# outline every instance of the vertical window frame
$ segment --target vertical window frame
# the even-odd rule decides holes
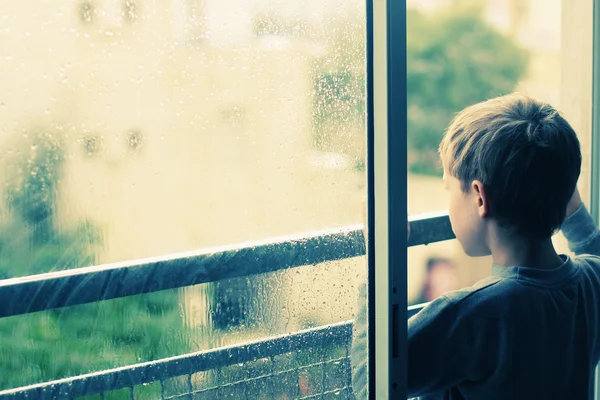
[[[368,122],[368,139],[372,139],[368,152],[369,188],[368,237],[369,279],[369,314],[370,327],[369,350],[375,359],[369,357],[370,398],[406,399],[407,393],[406,381],[407,373],[406,347],[407,341],[407,168],[406,160],[407,148],[406,27],[406,0],[372,0],[368,6],[372,8],[372,25],[367,25],[372,35],[372,53],[368,52],[370,87]]]
[[[591,147],[590,190],[589,202],[590,210],[592,216],[597,225],[600,224],[600,48],[600,0],[593,0],[592,34],[591,65],[592,63],[591,80],[591,133],[590,143]],[[600,400],[600,365],[596,367],[595,379],[594,396],[595,400]]]

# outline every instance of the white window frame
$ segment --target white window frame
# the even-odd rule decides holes
[[[407,393],[406,383],[407,295],[407,168],[406,159],[407,150],[406,57],[406,0],[368,0],[367,6],[373,14],[372,22],[373,52],[366,57],[372,65],[373,117],[372,155],[369,165],[373,172],[370,177],[368,231],[369,243],[374,243],[374,247],[367,247],[372,251],[369,255],[369,270],[374,272],[374,291],[369,299],[369,320],[373,326],[369,349],[376,357],[370,358],[369,375],[370,399],[406,399]]]

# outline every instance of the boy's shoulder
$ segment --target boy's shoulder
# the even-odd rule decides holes
[[[526,277],[504,276],[493,275],[479,281],[472,286],[446,293],[432,302],[422,310],[421,318],[427,319],[443,317],[467,319],[471,317],[478,319],[484,316],[495,318],[501,315],[506,315],[507,308],[515,311],[521,309],[523,302],[531,302],[541,291],[532,289],[531,282]],[[565,277],[565,281],[574,278],[585,276],[592,286],[600,293],[600,256],[585,254],[570,257],[569,263],[573,264],[573,274]]]
[[[491,294],[497,293],[498,285],[502,286],[502,277],[490,276],[477,282],[472,286],[449,292],[445,293],[442,297],[446,299],[449,304],[454,305],[470,300],[474,297],[478,298],[487,297]]]
[[[503,296],[507,294],[505,279],[499,277],[491,276],[477,282],[472,286],[457,290],[448,292],[431,302],[418,313],[409,319],[409,326],[414,324],[418,325],[429,320],[441,318],[451,320],[462,318],[472,315],[480,314],[485,309],[492,307],[499,302],[499,296]]]
[[[600,265],[600,256],[592,254],[588,254],[584,253],[585,254],[580,254],[573,256],[570,257],[571,261],[582,266],[582,264],[591,265]]]
[[[416,323],[438,318],[452,320],[470,320],[477,321],[486,316],[495,319],[500,315],[506,315],[505,310],[509,303],[519,302],[520,294],[529,290],[514,279],[509,279],[499,276],[489,276],[468,287],[446,293],[430,303],[420,312],[411,318]]]
[[[600,256],[592,254],[581,254],[574,256],[570,257],[572,261],[584,275],[593,280],[598,286],[599,291],[600,289]]]

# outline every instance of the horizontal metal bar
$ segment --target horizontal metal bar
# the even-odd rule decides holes
[[[188,286],[231,278],[247,276],[294,267],[359,256],[366,253],[361,225],[345,228],[284,237],[275,240],[243,244],[139,260],[69,270],[4,280],[0,280],[0,317],[4,317],[134,295]]]
[[[410,226],[410,234],[408,240],[408,246],[426,245],[431,243],[454,239],[455,237],[453,232],[448,214],[446,211],[432,213],[415,215],[408,218]]]
[[[324,391],[320,393],[299,398],[298,400],[304,400],[317,399],[330,398],[324,396],[331,396],[331,398],[338,398],[343,399],[348,398],[351,392],[348,387],[341,388],[332,390]]]
[[[426,306],[430,303],[421,303],[419,304],[413,305],[408,307],[408,318],[410,318],[415,315],[420,311]]]
[[[205,351],[119,368],[8,390],[0,391],[0,400],[33,399],[52,399],[73,398],[111,391],[180,376],[261,359],[306,349],[317,348],[337,343],[346,346],[350,343],[352,335],[352,320],[315,328],[252,342]]]
[[[188,397],[192,395],[225,389],[241,385],[252,384],[253,382],[285,375],[291,373],[297,373],[317,367],[323,367],[332,364],[340,363],[349,361],[348,357],[343,357],[310,364],[291,369],[286,369],[279,371],[249,378],[242,380],[198,390],[194,390],[189,393],[178,394],[164,399],[167,400]],[[342,387],[331,391],[333,392],[341,390],[346,388]],[[328,393],[319,393],[323,395]],[[347,368],[350,368],[349,364]]]
[[[248,276],[301,266],[365,255],[365,245],[361,224],[343,228],[282,237],[265,241],[255,242],[117,263],[68,270],[30,276],[0,280],[0,318],[58,308],[189,286],[231,278]],[[454,238],[447,214],[435,214],[410,217],[411,231],[408,245],[413,246]]]

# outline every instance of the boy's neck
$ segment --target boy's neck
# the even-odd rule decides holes
[[[510,240],[497,240],[491,243],[492,256],[494,264],[502,266],[518,266],[542,269],[552,269],[557,268],[565,262],[559,256],[554,248],[551,238],[541,241],[529,241],[519,238],[518,240],[514,239]]]

